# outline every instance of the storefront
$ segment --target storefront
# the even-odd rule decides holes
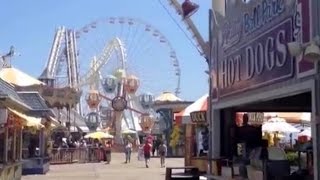
[[[25,123],[27,123],[24,119],[20,117],[13,113],[10,109],[14,109],[18,112],[25,112],[31,109],[29,106],[23,103],[12,87],[1,79],[0,80],[0,134],[0,170],[0,179],[2,180],[13,179],[20,180],[22,172],[22,155],[21,157],[22,149],[22,130]]]
[[[22,136],[23,140],[22,145],[22,175],[31,174],[44,174],[49,171],[50,159],[49,160],[50,149],[50,145],[51,127],[55,125],[59,126],[59,123],[54,119],[55,115],[48,107],[45,101],[41,95],[36,91],[39,90],[35,87],[44,87],[44,83],[30,76],[15,68],[12,67],[8,68],[4,68],[0,70],[0,77],[4,81],[13,85],[12,89],[16,95],[23,103],[27,105],[30,109],[24,112],[20,112],[13,108],[9,109],[11,113],[27,122],[23,127]]]
[[[198,167],[201,173],[207,171],[208,162],[209,140],[209,133],[207,117],[207,105],[208,93],[200,98],[180,112],[176,114],[176,121],[180,121],[184,129],[184,133],[183,135],[185,140],[184,147],[185,151],[184,155],[185,161],[185,166],[193,166]]]
[[[29,122],[33,122],[32,124],[28,124],[24,126],[23,133],[23,152],[22,156],[23,160],[23,166],[22,173],[23,175],[36,174],[45,174],[49,171],[50,165],[50,159],[51,149],[50,151],[51,143],[51,127],[54,126],[51,121],[44,117],[33,117],[25,114],[15,113],[19,116],[25,119]]]
[[[223,159],[233,160],[236,155],[236,145],[233,139],[233,128],[236,124],[236,112],[312,112],[312,122],[317,122],[319,101],[319,77],[316,63],[307,61],[304,55],[294,57],[289,53],[288,43],[295,41],[301,43],[310,42],[318,32],[316,25],[312,20],[313,15],[312,6],[318,7],[316,1],[309,0],[277,1],[256,0],[245,3],[241,1],[227,1],[225,18],[216,13],[215,19],[211,13],[210,28],[211,57],[210,64],[211,84],[210,93],[212,108],[212,119],[210,119],[212,130],[212,147],[213,172],[220,174],[215,163]],[[319,162],[318,149],[319,145],[317,135],[319,131],[318,123],[312,123],[314,161]],[[319,163],[314,163],[314,179],[319,179]]]
[[[25,173],[32,169],[37,169],[39,174],[46,173],[49,169],[49,161],[43,162],[45,156],[44,155],[47,148],[45,147],[46,143],[45,126],[41,122],[41,118],[32,117],[24,113],[18,111],[8,107],[9,115],[15,119],[19,119],[24,122],[21,127],[21,131],[22,132],[18,131],[22,138],[21,144],[20,150],[22,150],[21,156],[22,166],[22,175],[28,174],[30,173]],[[44,172],[40,173],[38,169],[42,169]]]
[[[6,123],[0,129],[0,136],[1,148],[0,152],[2,153],[1,158],[1,164],[3,165],[1,171],[0,175],[0,179],[20,179],[21,177],[22,166],[21,165],[21,157],[22,131],[24,120],[14,114],[8,110],[2,109],[1,113],[7,114],[7,116]]]
[[[209,132],[207,118],[207,111],[197,111],[190,114],[192,122],[185,125],[186,127],[185,136],[186,140],[185,145],[185,166],[193,166],[198,167],[200,172],[207,172],[208,162],[209,138]]]

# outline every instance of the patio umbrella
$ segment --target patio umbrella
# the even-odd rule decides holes
[[[277,132],[292,133],[299,132],[299,130],[294,127],[288,123],[287,123],[285,119],[277,117],[276,117],[269,119],[267,122],[262,125],[262,131],[265,132]]]
[[[135,134],[136,132],[136,131],[128,129],[124,130],[123,129],[122,134]]]
[[[111,134],[99,131],[97,132],[90,133],[86,135],[85,134],[85,138],[102,139],[105,138],[113,138],[113,136]]]
[[[311,132],[311,128],[307,128],[302,131],[303,132],[298,133],[298,138],[300,136],[304,136],[311,137],[312,136]]]

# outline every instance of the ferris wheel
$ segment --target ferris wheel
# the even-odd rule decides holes
[[[126,50],[126,65],[127,71],[136,75],[141,81],[141,86],[140,91],[147,92],[160,93],[164,90],[174,92],[178,95],[180,92],[180,78],[181,72],[178,58],[174,49],[167,38],[156,28],[150,24],[138,19],[122,17],[112,17],[108,18],[104,18],[90,23],[76,31],[76,38],[78,54],[80,77],[82,72],[84,72],[88,69],[90,65],[87,61],[101,52],[107,42],[116,37],[120,39]],[[119,61],[119,56],[114,56],[110,58],[116,58],[117,60],[108,62],[108,69],[118,66],[121,61]]]
[[[177,56],[169,41],[161,32],[149,24],[137,19],[120,17],[116,18],[112,17],[98,20],[91,23],[76,31],[70,30],[63,28],[57,31],[47,66],[49,73],[55,80],[55,86],[62,87],[67,85],[77,88],[83,92],[80,102],[81,106],[77,110],[84,115],[91,115],[95,117],[104,110],[109,111],[111,106],[113,110],[119,108],[114,115],[118,126],[126,126],[126,128],[138,130],[141,129],[141,122],[139,129],[138,115],[144,117],[141,119],[150,119],[150,116],[143,116],[152,114],[148,103],[152,98],[150,93],[138,95],[145,92],[150,92],[153,94],[158,94],[165,90],[180,94],[180,77],[181,73]],[[123,123],[119,125],[119,120]]]

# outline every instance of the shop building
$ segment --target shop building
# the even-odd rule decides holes
[[[211,82],[210,93],[212,113],[211,123],[212,137],[212,158],[214,162],[223,157],[231,159],[234,155],[235,145],[232,140],[232,126],[235,126],[236,112],[311,112],[311,117],[313,152],[313,169],[314,179],[320,179],[320,154],[319,135],[320,131],[319,120],[319,97],[320,90],[318,64],[306,58],[307,50],[295,57],[292,54],[292,45],[288,46],[290,42],[297,42],[301,44],[312,42],[316,35],[320,35],[318,18],[317,14],[319,10],[319,1],[313,0],[295,0],[289,1],[269,0],[253,0],[246,3],[242,1],[224,1],[225,13],[210,13],[210,42],[211,48],[210,67]]]
[[[0,132],[0,153],[1,151],[0,160],[1,167],[0,174],[0,180],[15,179],[20,180],[22,173],[22,131],[24,124],[28,123],[26,119],[16,116],[15,112],[23,113],[31,109],[28,105],[27,106],[14,90],[13,86],[0,79],[0,107],[1,123]]]
[[[209,133],[207,117],[208,103],[208,94],[205,94],[200,98],[180,112],[176,114],[176,120],[181,121],[184,129],[185,146],[184,157],[184,166],[194,166],[198,168],[200,172],[204,173],[207,171],[208,163],[209,141]]]
[[[17,69],[13,67],[5,67],[0,70],[0,75],[1,81],[5,82],[9,85],[10,83],[11,88],[19,99],[31,109],[22,112],[12,108],[9,108],[9,112],[17,119],[22,119],[27,122],[23,126],[22,131],[21,131],[23,140],[21,144],[22,144],[22,152],[21,156],[22,166],[22,175],[31,174],[46,174],[49,170],[50,159],[49,157],[50,153],[51,127],[58,126],[60,125],[55,118],[55,114],[47,105],[45,101],[37,91],[29,89],[25,87],[36,85],[44,85],[42,82]]]
[[[168,156],[179,156],[179,157],[183,156],[185,151],[184,142],[184,135],[183,131],[184,129],[182,125],[181,119],[178,119],[174,116],[192,103],[191,101],[185,101],[176,96],[172,93],[168,92],[164,92],[155,98],[155,103],[153,109],[157,112],[159,120],[159,129],[162,137],[157,136],[162,139],[167,143],[168,151]]]

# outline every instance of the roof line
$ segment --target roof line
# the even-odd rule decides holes
[[[21,102],[17,100],[14,98],[13,98],[9,95],[4,95],[4,98],[8,99],[13,102],[17,105],[21,107],[23,107],[23,109],[32,110],[32,108],[23,102]]]
[[[37,91],[28,91],[24,90],[22,91],[17,91],[17,93],[26,93],[24,94],[29,93],[35,93],[39,94],[39,92]]]

